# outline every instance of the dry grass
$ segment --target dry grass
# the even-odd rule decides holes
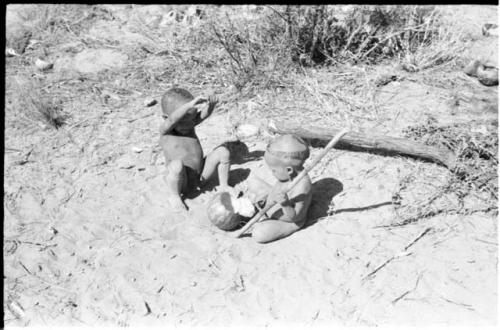
[[[464,125],[439,126],[434,122],[430,122],[425,125],[409,127],[406,132],[407,136],[423,143],[435,146],[446,147],[454,151],[457,156],[456,166],[451,173],[443,169],[418,166],[411,173],[400,180],[400,186],[394,195],[393,199],[399,206],[396,210],[399,217],[397,225],[404,225],[440,214],[469,214],[479,212],[498,212],[498,136],[497,132],[498,122],[474,122]]]
[[[33,79],[19,77],[16,79],[15,88],[16,98],[19,103],[19,114],[22,120],[30,122],[43,122],[49,126],[57,129],[63,125],[64,125],[68,117],[68,114],[62,112],[60,105],[56,104],[51,96],[44,91],[41,83]]]
[[[80,42],[84,48],[107,48],[118,49],[129,56],[130,65],[120,70],[110,70],[94,75],[77,75],[70,78],[86,80],[82,84],[99,99],[103,97],[98,91],[109,90],[125,95],[155,95],[172,86],[182,86],[196,93],[218,93],[222,100],[221,109],[227,110],[227,104],[238,99],[244,101],[258,94],[266,94],[270,90],[281,90],[289,88],[306,89],[315,100],[319,101],[318,116],[323,117],[335,112],[344,120],[352,120],[352,116],[378,119],[377,106],[373,100],[373,88],[367,89],[369,82],[366,73],[347,69],[348,76],[337,76],[338,88],[323,92],[314,81],[314,75],[304,76],[303,66],[320,64],[340,66],[344,63],[370,64],[399,57],[404,69],[411,71],[424,70],[453,61],[457,54],[456,34],[442,23],[441,9],[421,6],[350,6],[346,11],[339,6],[244,6],[226,7],[202,6],[205,16],[190,23],[176,21],[166,25],[157,25],[149,15],[134,11],[124,24],[127,30],[142,36],[141,42],[127,43],[122,40],[98,39],[89,35],[88,30],[96,20],[120,21],[104,6],[68,5],[37,5],[25,15],[32,22],[34,39],[40,40],[8,70],[21,70],[37,57],[52,57],[61,44],[71,41]],[[349,89],[353,84],[361,86],[361,94],[353,93]],[[51,82],[63,88],[65,77]],[[119,80],[120,86],[111,83]]]

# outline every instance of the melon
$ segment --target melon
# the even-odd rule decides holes
[[[240,223],[242,217],[249,217],[253,215],[254,211],[253,205],[249,199],[244,197],[236,198],[228,192],[217,192],[210,200],[207,207],[207,214],[210,222],[218,228],[227,231],[235,229]]]

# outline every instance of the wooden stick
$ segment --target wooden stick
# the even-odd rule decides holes
[[[291,182],[284,193],[288,192],[304,178],[320,161],[328,152],[344,135],[348,133],[348,130],[343,130],[334,137],[331,140],[317,157]],[[277,203],[275,202],[273,203],[269,203],[263,208],[243,227],[234,234],[237,239],[247,232],[255,223],[259,221],[262,216],[272,207]]]
[[[356,132],[351,131],[344,137],[340,141],[340,147],[349,149],[360,150],[364,150],[392,155],[396,154],[410,156],[427,160],[443,165],[452,170],[455,164],[455,156],[453,152],[443,148],[427,146],[407,139],[380,135],[373,135],[368,133]],[[282,134],[294,134],[307,139],[329,140],[333,136],[340,131],[338,128],[330,127],[326,128],[313,126],[307,127],[291,122],[282,122],[278,123],[270,123],[268,127],[270,132]]]

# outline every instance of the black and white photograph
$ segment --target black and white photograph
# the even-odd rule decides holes
[[[5,5],[4,211],[3,244],[3,329],[47,327],[215,328],[394,327],[497,327],[498,315],[498,5],[348,4],[19,4]]]

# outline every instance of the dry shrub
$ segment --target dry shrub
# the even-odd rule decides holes
[[[280,26],[268,15],[260,13],[260,9],[246,9],[249,14],[258,14],[258,18],[243,15],[231,17],[227,12],[220,11],[213,15],[207,26],[212,38],[218,45],[224,49],[229,59],[229,64],[232,72],[236,78],[233,83],[238,90],[249,84],[266,88],[282,84],[286,72],[290,67],[290,63],[287,59],[287,40],[280,30]]]
[[[18,77],[13,87],[14,91],[14,94],[19,104],[18,114],[26,121],[38,123],[44,123],[51,127],[58,129],[60,127],[65,124],[66,120],[68,119],[68,115],[63,112],[59,104],[56,103],[51,95],[44,90],[42,84],[32,78],[26,78]]]
[[[307,65],[350,63],[374,64],[395,57],[399,58],[404,69],[413,72],[426,69],[449,62],[455,58],[462,46],[460,33],[452,26],[444,23],[441,9],[431,6],[321,6],[285,6],[260,8],[259,19],[250,19],[240,18],[237,23],[226,15],[219,15],[212,21],[210,31],[227,53],[234,73],[241,77],[243,81],[261,77],[269,77],[279,65],[286,70],[276,70],[282,72],[290,69],[291,62]]]
[[[486,122],[474,122],[466,124],[458,124],[446,126],[437,126],[435,122],[431,121],[425,125],[413,126],[406,129],[406,136],[429,145],[435,146],[446,147],[454,151],[457,158],[455,167],[451,172],[437,166],[430,169],[424,165],[414,169],[411,173],[400,180],[400,186],[393,198],[399,205],[396,210],[400,217],[398,225],[403,225],[442,213],[451,214],[468,214],[478,212],[498,211],[498,144],[498,121]]]
[[[31,39],[39,41],[35,47],[46,48],[67,42],[73,40],[78,40],[82,32],[89,28],[97,19],[113,19],[112,15],[106,9],[101,6],[65,4],[37,4],[24,7],[26,8],[18,13],[28,28],[29,26]]]
[[[403,58],[403,65],[409,57],[414,71],[427,68],[450,60],[454,55],[453,51],[456,47],[456,31],[444,26],[440,10],[432,6],[353,6],[345,12],[341,12],[339,7],[331,6],[288,6],[285,10],[290,38],[292,42],[294,52],[292,56],[295,60],[305,58],[314,63],[363,62],[369,64],[377,63],[382,60],[396,56]],[[424,51],[431,46],[437,48],[428,52]],[[452,42],[454,47],[450,49]]]

